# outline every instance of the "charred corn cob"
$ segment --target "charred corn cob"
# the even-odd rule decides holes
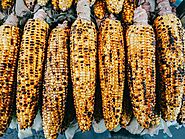
[[[59,5],[58,5],[61,10],[64,11],[68,10],[72,5],[73,0],[59,0]]]
[[[0,126],[0,135],[1,135],[5,132],[9,125],[11,117],[13,98],[15,96],[14,93],[15,93],[13,87],[15,87],[15,72],[17,59],[17,55],[19,47],[19,29],[16,25],[18,21],[18,20],[15,16],[11,15],[10,15],[5,23],[5,24],[0,26],[0,73],[0,116],[1,114],[0,121],[1,121]],[[15,24],[12,24],[14,21]],[[12,18],[13,20],[13,22],[12,23]]]
[[[14,3],[14,0],[1,0],[1,5],[3,10],[5,10],[12,7]]]
[[[178,114],[179,114],[182,102],[183,89],[184,73],[184,60],[182,34],[182,26],[180,21],[175,15],[171,13],[171,8],[169,4],[168,0],[161,1],[158,0],[158,7],[160,7],[160,13],[159,11],[160,16],[157,17],[154,22],[157,38],[157,56],[159,68],[158,70],[159,74],[159,95],[161,99],[160,101],[160,105],[162,116],[163,119],[167,121],[172,121],[176,120]],[[162,5],[164,6],[159,6]]]
[[[41,6],[46,6],[46,4],[47,4],[49,0],[37,0],[37,3]]]
[[[108,11],[111,13],[115,14],[119,14],[122,10],[124,2],[124,0],[105,0],[107,7]]]
[[[136,0],[124,0],[124,5],[122,15],[123,22],[127,24],[132,24],[133,23],[134,11],[137,5],[136,2]]]
[[[95,5],[93,4],[97,1],[95,0],[87,0],[90,2],[90,6]],[[75,0],[75,3],[79,3],[77,2],[81,0]]]
[[[105,10],[106,12],[105,2],[102,0],[98,0],[100,1],[96,1],[94,5],[94,13],[97,18],[102,19],[105,17]]]
[[[96,51],[97,35],[96,28],[94,24],[90,19],[90,11],[89,4],[87,0],[79,0],[77,7],[78,18],[77,19],[72,25],[71,29],[70,44],[70,50],[71,70],[73,86],[73,90],[74,102],[76,111],[76,115],[80,129],[83,131],[89,130],[91,126],[93,113],[94,109],[94,98],[95,90],[96,68]]]
[[[49,46],[47,52],[47,62],[44,80],[43,102],[42,110],[43,120],[43,126],[45,137],[48,139],[55,139],[57,138],[57,134],[64,118],[65,104],[68,82],[68,64],[67,66],[68,51],[67,46],[69,34],[69,30],[66,23],[65,23],[61,25],[60,25],[56,28],[52,30],[51,35],[50,33]]]
[[[53,7],[55,10],[59,10],[59,1],[57,0],[53,0],[51,1],[53,6]]]
[[[24,0],[25,3],[28,8],[28,9],[33,10],[34,6],[36,2],[36,0]]]
[[[98,54],[99,52],[99,60],[100,80],[100,84],[102,95],[102,100],[103,114],[105,122],[107,129],[111,130],[113,129],[119,124],[120,118],[122,111],[122,105],[124,86],[124,73],[125,69],[124,64],[124,50],[123,33],[123,29],[120,21],[111,18],[106,19],[101,23],[100,28],[98,40],[99,42]]]
[[[42,18],[46,16],[43,10],[39,10],[35,15],[34,19],[29,19],[24,28],[24,32],[22,38],[21,46],[20,51],[20,55],[18,64],[17,91],[16,105],[17,111],[16,110],[17,115],[17,119],[21,130],[31,126],[36,115],[37,111],[37,107],[39,96],[39,91],[41,83],[42,77],[43,64],[44,60],[44,56],[46,45],[46,39],[48,31],[49,26],[48,25]]]
[[[145,128],[149,128],[155,125],[159,125],[159,117],[156,115],[154,110],[156,102],[155,86],[156,82],[155,61],[155,37],[153,28],[149,25],[147,23],[147,14],[145,10],[140,7],[139,7],[135,10],[134,15],[134,22],[136,22],[136,24],[129,26],[129,27],[126,33],[126,37],[128,52],[128,75],[129,87],[131,98],[134,116],[135,116],[138,122],[141,126]]]
[[[180,113],[178,116],[178,122],[181,124],[185,124],[185,77],[184,80],[184,90],[183,88],[184,91],[182,100],[182,104],[181,108]],[[185,29],[183,29],[183,47],[184,45],[183,51],[185,47]]]

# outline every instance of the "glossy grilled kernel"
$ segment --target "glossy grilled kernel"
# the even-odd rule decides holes
[[[7,9],[12,7],[14,3],[14,0],[1,0],[1,5],[3,10],[7,10]]]
[[[99,19],[103,19],[105,17],[106,9],[105,2],[102,0],[98,0],[100,1],[96,1],[94,5],[94,12],[95,16]]]
[[[108,11],[113,14],[119,14],[122,10],[124,2],[124,0],[105,0]]]
[[[70,62],[73,87],[73,91],[74,101],[76,111],[76,115],[80,129],[83,131],[89,130],[91,127],[92,119],[94,108],[94,98],[95,90],[96,68],[96,61],[97,55],[96,57],[97,34],[96,29],[94,23],[88,20],[77,18],[77,20],[73,23],[71,28],[70,45],[70,58],[71,64]]]
[[[99,60],[100,80],[100,84],[102,96],[102,100],[103,114],[105,122],[105,124],[108,130],[111,130],[115,128],[119,123],[122,111],[122,105],[124,86],[125,68],[124,63],[125,63],[124,59],[125,55],[124,50],[123,33],[123,29],[121,25],[121,22],[117,20],[107,18],[101,23],[100,27],[98,40],[99,42],[99,46],[98,50],[99,56]]]
[[[87,0],[89,1],[91,6],[95,4],[94,3],[97,1],[95,0]],[[75,5],[78,1],[78,0],[73,0],[75,1]]]
[[[36,0],[24,0],[25,3],[28,8],[28,9],[33,10],[34,6],[36,2]]]
[[[160,101],[160,105],[162,116],[163,119],[167,121],[172,121],[177,119],[178,114],[179,114],[182,102],[184,75],[184,47],[182,41],[182,26],[180,21],[175,15],[171,14],[165,14],[167,15],[159,16],[155,19],[154,24],[156,32],[157,44],[157,58],[158,62],[157,64],[159,67],[158,71],[159,75],[159,87],[158,92],[161,99]]]
[[[65,11],[69,9],[72,5],[73,0],[59,0],[58,7],[59,5],[60,10]]]
[[[0,27],[0,72],[0,116],[1,114],[0,121],[0,135],[3,135],[4,131],[5,132],[9,125],[11,118],[11,116],[13,101],[15,94],[15,90],[13,89],[15,86],[15,72],[17,59],[17,55],[19,47],[19,28],[14,26],[8,25],[3,25],[1,26]]]
[[[131,98],[133,110],[133,112],[137,120],[141,126],[145,128],[149,128],[151,127],[159,124],[159,119],[155,113],[154,108],[155,110],[156,100],[155,88],[156,86],[156,78],[155,57],[155,39],[154,32],[153,28],[149,25],[143,25],[139,24],[137,25],[133,25],[129,26],[128,31],[127,29],[126,37],[128,52],[128,75],[129,87]]]
[[[41,6],[46,6],[49,0],[37,0],[37,3]]]
[[[49,26],[48,25],[45,21],[38,19],[29,19],[24,28],[24,30],[22,38],[18,64],[17,83],[17,94],[16,98],[17,118],[19,125],[21,129],[24,129],[31,126],[36,115],[39,96],[39,91],[42,79],[42,72],[44,64],[44,59],[46,44],[46,39],[48,31]]]
[[[122,15],[123,22],[130,25],[133,24],[134,11],[137,5],[136,4],[136,0],[124,0],[124,5]]]
[[[69,37],[69,29],[67,28],[62,28],[58,26],[57,28],[53,29],[50,35],[49,42],[49,44],[47,52],[47,61],[44,79],[43,103],[42,108],[43,126],[45,137],[48,139],[56,139],[57,137],[58,132],[63,120],[64,116],[66,97],[68,82],[68,52],[67,45]]]

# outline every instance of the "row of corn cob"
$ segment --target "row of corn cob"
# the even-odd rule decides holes
[[[137,22],[140,24],[131,26],[127,31],[127,35],[129,84],[134,114],[139,122],[143,127],[148,128],[159,123],[154,121],[156,117],[153,112],[155,105],[155,58],[154,33],[151,27],[145,23]],[[90,15],[83,15],[85,10],[82,10],[82,18],[78,18],[73,24],[71,28],[71,36],[70,40],[71,44],[70,53],[72,77],[76,112],[80,128],[84,131],[90,129],[93,114],[95,85],[96,61],[96,31],[95,26],[90,20]],[[110,131],[120,123],[120,117],[123,117],[122,112],[122,107],[124,83],[124,59],[123,30],[120,21],[114,19],[114,17],[110,17],[103,21],[100,26],[99,35],[98,56],[100,63],[100,83],[103,102],[103,112],[106,125]],[[46,39],[49,26],[41,19],[36,18],[29,20],[25,26],[20,51],[18,67],[18,80],[16,105],[17,107],[17,116],[20,128],[26,128],[31,126],[36,113],[38,100],[38,92],[41,84],[44,59],[44,55],[46,47]],[[161,102],[162,117],[168,121],[176,120],[181,107],[183,75],[183,48],[181,35],[182,30],[180,22],[175,16],[171,14],[160,16],[155,20],[155,26],[157,34],[158,52],[159,71],[161,78],[161,84],[160,93],[162,101]],[[60,26],[51,32],[49,45],[47,53],[48,56],[47,61],[43,97],[43,123],[45,134],[47,138],[55,138],[59,128],[64,110],[64,105],[66,93],[67,75],[66,61],[67,56],[66,47],[67,47],[68,29],[62,27],[62,32]],[[15,65],[9,69],[5,69],[7,62],[2,61],[2,72],[9,72],[2,77],[10,76],[10,86],[2,82],[2,87],[7,88],[0,92],[4,94],[8,87],[12,89],[11,85],[13,72],[15,68]],[[5,46],[11,46],[6,41],[2,43],[4,47],[3,52],[11,52],[11,49]],[[2,98],[2,102],[10,102],[11,93],[7,92],[7,98]],[[172,23],[177,25],[173,27],[169,22],[169,17],[173,17]],[[2,129],[2,133],[6,129],[7,123],[5,121]],[[132,118],[121,118],[128,121]],[[17,57],[12,57],[15,63]],[[170,61],[173,66],[167,66]],[[13,48],[16,55],[17,51],[16,48]],[[173,47],[176,43],[178,47]],[[8,119],[10,115],[7,109],[8,115]],[[140,39],[136,41],[135,37]],[[13,55],[8,54],[5,57]],[[6,60],[3,56],[2,60]],[[164,30],[169,28],[169,31]],[[15,44],[18,48],[18,43]],[[175,71],[175,74],[170,73]],[[38,17],[44,17],[44,15]],[[61,48],[57,47],[64,46]]]

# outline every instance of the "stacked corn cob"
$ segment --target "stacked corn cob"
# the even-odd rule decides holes
[[[25,3],[28,8],[28,9],[33,10],[34,6],[36,2],[36,0],[24,0]]]
[[[108,11],[113,14],[119,14],[122,10],[124,2],[124,0],[105,0],[107,7]]]
[[[46,4],[47,4],[49,0],[37,0],[37,3],[41,6],[46,6]]]
[[[184,91],[182,100],[182,104],[180,112],[178,116],[178,122],[181,124],[185,124],[185,77],[184,79],[184,90],[183,88]],[[183,29],[183,47],[184,45],[183,51],[185,47],[185,29]],[[185,66],[185,65],[184,64],[184,66]]]
[[[1,0],[1,5],[3,10],[7,10],[7,9],[12,7],[14,3],[14,0]]]
[[[19,46],[19,27],[18,29],[17,24],[18,20],[16,16],[10,15],[4,25],[0,26],[0,73],[0,116],[1,114],[0,121],[1,121],[0,128],[0,135],[2,135],[6,130],[9,125],[9,124],[11,117],[12,108],[14,97],[15,96],[14,93],[15,93],[13,87],[15,87],[15,73],[16,69],[17,57]]]
[[[157,38],[157,56],[159,68],[158,70],[159,74],[159,95],[161,99],[160,101],[160,105],[162,116],[163,119],[167,121],[175,121],[181,109],[183,91],[184,71],[184,56],[183,51],[184,51],[182,30],[182,26],[180,20],[173,14],[172,13],[170,5],[168,0],[159,0],[157,1],[160,12],[159,11],[159,16],[155,19],[154,24],[156,32]]]
[[[95,16],[99,19],[103,19],[105,16],[106,7],[105,6],[105,2],[103,0],[99,0],[95,2],[94,7],[94,12]]]
[[[59,10],[66,11],[67,10],[72,6],[73,0],[52,0],[52,4],[55,10],[61,9]]]
[[[136,2],[136,0],[124,0],[124,5],[122,15],[123,22],[130,25],[131,24],[133,23],[134,11],[137,5]]]
[[[74,102],[76,110],[76,114],[80,129],[83,131],[89,130],[91,126],[93,112],[94,110],[94,96],[95,90],[96,68],[96,47],[97,35],[96,28],[94,24],[90,19],[90,13],[89,2],[86,0],[79,0],[77,7],[78,18],[76,20],[72,25],[71,29],[70,44],[70,48],[71,72],[72,76],[73,88]]]
[[[91,6],[97,1],[95,0],[87,0],[90,2],[90,6]],[[79,3],[77,2],[81,0],[79,0],[74,0],[76,4],[77,3]]]
[[[99,47],[98,51],[99,55],[99,61],[100,79],[100,83],[102,95],[102,101],[103,113],[106,127],[110,130],[114,129],[119,123],[122,111],[122,105],[124,86],[124,77],[125,77],[124,73],[125,69],[124,62],[124,50],[123,33],[123,29],[120,21],[111,18],[106,19],[101,23],[99,31],[99,38],[98,36],[99,43]]]
[[[36,115],[37,111],[37,107],[39,96],[39,91],[42,79],[42,74],[43,66],[46,44],[46,40],[49,26],[48,25],[43,19],[44,19],[46,15],[44,11],[41,8],[35,15],[34,19],[29,19],[24,28],[24,32],[22,38],[20,53],[20,56],[18,64],[17,91],[16,102],[17,112],[17,118],[19,125],[21,129],[24,129],[31,126]]]
[[[42,112],[43,118],[43,126],[45,137],[48,139],[53,139],[57,138],[57,134],[62,123],[64,115],[65,107],[65,103],[67,90],[68,82],[68,67],[67,63],[68,53],[67,45],[69,37],[69,30],[67,26],[66,22],[61,25],[60,23],[55,29],[53,29],[50,35],[49,44],[49,46],[47,52],[47,62],[44,80],[45,81],[44,85],[43,98]]]
[[[147,14],[145,10],[140,7],[138,7],[134,12],[134,21],[136,24],[129,26],[129,27],[126,33],[126,38],[128,50],[128,74],[129,86],[131,97],[134,115],[141,126],[145,128],[149,128],[155,125],[159,125],[159,117],[155,114],[154,110],[156,102],[155,87],[156,72],[155,71],[155,40],[154,31],[152,27],[147,23]]]

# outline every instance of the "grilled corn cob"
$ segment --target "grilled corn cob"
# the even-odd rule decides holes
[[[181,106],[180,114],[178,115],[178,121],[180,124],[185,124],[185,78],[184,78],[184,94],[183,94],[183,98],[182,98],[182,106]],[[184,47],[183,50],[184,50],[185,47],[185,29],[183,29],[183,45]],[[184,57],[185,58],[185,57]],[[185,65],[184,65],[185,66]],[[185,67],[184,68],[185,68]]]
[[[70,50],[71,70],[73,86],[73,90],[74,102],[76,111],[76,115],[80,129],[83,131],[89,130],[91,126],[92,121],[92,117],[94,109],[94,98],[95,90],[96,68],[96,51],[97,35],[96,28],[94,24],[90,19],[90,13],[89,2],[86,0],[79,0],[77,7],[78,18],[77,19],[72,25],[71,29],[70,44]]]
[[[159,74],[159,84],[160,84],[158,92],[161,99],[160,101],[160,105],[162,116],[163,119],[167,121],[172,121],[176,120],[178,114],[179,114],[182,102],[183,89],[184,73],[184,60],[183,47],[182,34],[182,26],[180,20],[173,14],[172,14],[170,5],[168,0],[163,0],[165,1],[158,0],[158,5],[160,12],[159,11],[159,16],[155,19],[154,24],[156,32],[157,38],[157,56],[159,68],[158,70]]]
[[[42,73],[44,61],[44,56],[46,45],[46,39],[49,27],[47,23],[43,20],[46,16],[43,10],[41,8],[35,15],[34,19],[29,19],[24,28],[24,31],[21,44],[20,52],[20,56],[18,64],[17,91],[16,105],[17,111],[16,110],[17,115],[17,119],[21,130],[31,126],[36,115],[37,111],[37,107],[39,96],[39,91],[42,79]]]
[[[119,14],[122,10],[124,2],[124,0],[105,0],[107,7],[108,11],[111,13],[115,14]]]
[[[14,0],[1,0],[1,5],[3,10],[7,10],[7,9],[12,7],[14,3]]]
[[[99,55],[99,59],[100,79],[100,84],[102,95],[102,101],[103,113],[106,127],[110,130],[114,129],[119,123],[121,114],[122,112],[122,105],[124,86],[124,73],[125,69],[124,64],[124,50],[123,33],[123,29],[121,25],[121,22],[117,20],[109,18],[107,18],[101,23],[100,27],[99,36],[98,38],[99,42],[99,47],[98,51]]]
[[[124,5],[122,15],[123,22],[127,24],[132,24],[133,23],[134,11],[137,5],[136,2],[136,0],[124,0]]]
[[[98,0],[100,1],[96,1],[94,5],[94,13],[97,18],[102,19],[105,17],[105,10],[106,12],[105,2],[102,0]]]
[[[62,123],[64,115],[65,107],[66,94],[68,83],[68,64],[67,66],[68,51],[67,46],[69,34],[69,30],[66,23],[65,23],[61,25],[60,25],[56,28],[52,30],[51,35],[50,33],[49,46],[47,52],[47,62],[44,80],[43,103],[42,109],[43,121],[43,126],[45,137],[48,139],[53,139],[57,138],[57,134]]]
[[[25,3],[28,8],[28,9],[33,10],[34,6],[36,2],[36,0],[24,0]]]
[[[129,27],[126,33],[126,38],[128,50],[128,73],[129,87],[131,98],[133,108],[133,112],[138,122],[141,126],[145,128],[149,128],[155,125],[159,125],[159,117],[156,115],[154,110],[156,102],[155,85],[156,74],[155,69],[155,37],[153,28],[149,25],[147,23],[147,14],[145,10],[140,7],[139,7],[135,10],[134,15],[134,22],[136,22],[136,24],[129,26]]]
[[[17,59],[17,55],[19,47],[19,29],[17,26],[18,19],[15,16],[11,15],[10,15],[7,20],[4,24],[0,26],[0,73],[0,94],[1,92],[0,99],[0,116],[1,114],[0,121],[1,121],[0,128],[0,135],[2,135],[6,130],[9,125],[10,120],[11,118],[12,106],[13,100],[15,95],[13,94],[15,93],[13,87],[15,87],[15,72]],[[14,21],[15,24],[12,24]],[[13,20],[13,22],[12,23],[12,18]]]
[[[87,0],[90,2],[90,6],[95,5],[93,4],[97,1],[95,0]],[[81,0],[75,0],[75,3],[79,3],[77,2]]]
[[[37,0],[37,3],[41,6],[46,6],[46,4],[47,4],[49,0]]]
[[[72,5],[73,0],[59,0],[59,4],[58,5],[61,10],[64,11],[68,10]]]
[[[59,1],[57,0],[53,0],[51,1],[53,6],[53,7],[55,10],[59,10]]]

